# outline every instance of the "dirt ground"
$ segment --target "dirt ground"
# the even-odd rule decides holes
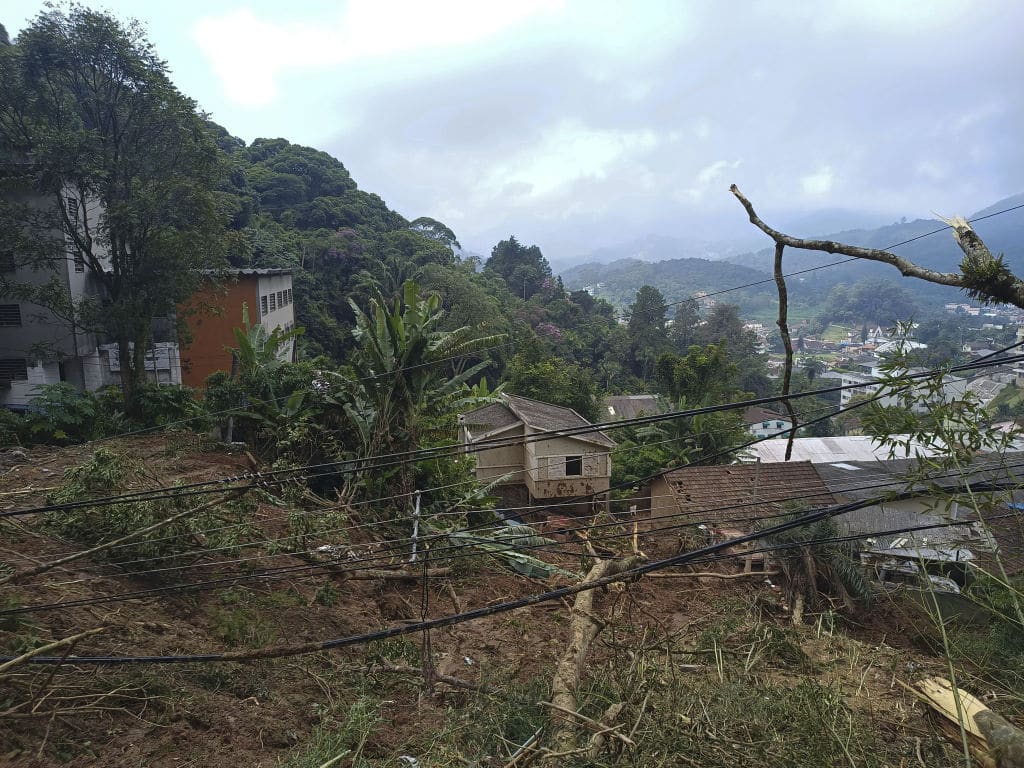
[[[426,692],[420,674],[424,637],[419,633],[375,644],[274,660],[205,664],[42,667],[22,664],[9,671],[14,688],[0,691],[0,764],[14,768],[49,765],[178,768],[210,765],[281,766],[324,723],[324,711],[340,712],[370,692],[377,698],[376,726],[359,747],[368,765],[397,765],[395,754],[451,726],[460,708],[475,706],[474,692],[443,683]],[[73,654],[138,655],[191,654],[338,638],[507,601],[548,589],[552,583],[526,578],[486,562],[474,562],[424,586],[417,580],[354,580],[322,569],[186,592],[0,617],[2,655],[14,655],[92,627],[105,630],[74,645]],[[700,646],[707,629],[739,614],[785,628],[789,624],[778,589],[760,579],[650,578],[626,586],[601,589],[595,607],[607,626],[593,647],[590,663],[595,670],[672,638],[693,653],[685,658],[695,675],[723,674]],[[838,688],[847,704],[903,736],[933,733],[920,708],[898,682],[945,671],[944,665],[915,646],[913,629],[877,612],[874,618],[838,629],[823,621],[803,627],[796,640],[819,682]],[[433,631],[428,640],[437,672],[472,686],[524,688],[547,681],[569,638],[568,603],[555,601]],[[83,559],[16,585],[0,585],[2,607],[39,605],[118,594],[165,584],[168,580],[133,575],[106,563]],[[160,436],[120,440],[115,449],[132,454],[163,482],[193,483],[248,471],[250,457]],[[0,512],[43,505],[67,469],[84,462],[96,446],[0,452]],[[0,563],[18,571],[74,551],[75,546],[52,535],[39,515],[4,517],[0,535]],[[244,576],[252,566],[209,554],[175,576],[174,583],[191,583],[212,577]],[[255,528],[271,539],[284,529],[287,512],[260,498],[245,499]],[[282,553],[261,560],[258,567],[308,566],[307,561]],[[371,551],[375,541],[364,530],[344,543],[353,552]],[[749,663],[773,650],[752,641]],[[580,561],[562,555],[562,566],[578,570]]]

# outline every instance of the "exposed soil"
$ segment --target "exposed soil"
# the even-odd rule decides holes
[[[58,669],[22,665],[16,669],[20,685],[32,685],[38,701],[15,710],[0,729],[0,764],[7,766],[152,766],[162,768],[215,765],[276,766],[311,736],[326,710],[337,712],[368,691],[379,697],[379,720],[362,747],[362,757],[374,765],[399,765],[394,757],[449,726],[459,707],[473,706],[476,694],[441,683],[428,693],[419,675],[387,668],[420,667],[422,636],[416,634],[374,645],[259,662],[116,667],[64,666]],[[417,581],[352,580],[317,569],[281,578],[227,585],[217,589],[0,617],[0,643],[6,656],[98,626],[109,630],[74,646],[74,654],[189,654],[344,637],[420,619],[425,592]],[[738,614],[784,628],[789,624],[778,590],[759,580],[665,579],[603,589],[596,604],[610,624],[592,648],[592,668],[628,661],[640,647],[656,648],[668,638],[694,652],[677,660],[705,666],[686,674],[721,675],[702,643],[703,632]],[[918,706],[897,682],[946,671],[940,661],[914,648],[913,634],[880,612],[834,633],[823,623],[803,628],[795,641],[806,658],[799,673],[837,687],[850,707],[864,711],[897,739],[932,733]],[[531,682],[546,681],[567,640],[568,608],[563,602],[552,602],[431,632],[430,643],[438,673],[497,689],[527,689]],[[234,558],[210,554],[173,578],[135,577],[107,563],[82,560],[20,584],[0,587],[5,606],[63,602],[218,576],[244,575],[245,564],[207,564]],[[529,595],[551,586],[481,562],[457,566],[453,576],[428,582],[426,616],[438,616]],[[162,437],[122,439],[115,447],[142,460],[151,473],[165,482],[195,482],[247,471],[250,460],[244,453],[228,453]],[[67,469],[87,460],[93,446],[0,452],[0,511],[41,505]],[[52,537],[38,515],[4,519],[0,562],[19,570],[73,551],[75,546]],[[287,511],[254,497],[247,501],[254,522],[268,539],[284,531]],[[308,561],[282,554],[259,561],[256,567],[303,566]],[[117,692],[85,711],[50,714],[109,691]],[[370,551],[373,541],[363,528],[346,543],[355,552]],[[25,700],[0,691],[0,711]],[[774,668],[765,675],[796,680],[798,672]],[[750,655],[776,653],[768,641]],[[564,557],[561,565],[576,569],[580,562]]]

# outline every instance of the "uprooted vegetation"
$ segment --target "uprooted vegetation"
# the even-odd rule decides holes
[[[553,601],[456,625],[331,651],[281,658],[177,665],[37,666],[22,662],[2,670],[0,754],[13,766],[80,764],[177,766],[221,763],[287,767],[354,766],[547,765],[726,766],[756,761],[781,765],[947,765],[963,759],[956,745],[932,724],[906,684],[946,672],[948,649],[963,687],[992,697],[990,706],[1012,719],[1024,713],[1020,694],[1020,637],[1009,614],[981,629],[949,625],[945,639],[920,609],[882,599],[858,614],[842,615],[823,603],[794,628],[785,594],[760,577],[725,579],[674,570],[590,591],[591,603]],[[29,654],[59,640],[96,630],[45,654],[161,655],[236,652],[354,635],[503,602],[579,581],[598,558],[638,556],[625,538],[563,539],[547,549],[524,552],[551,570],[501,556],[501,538],[459,542],[465,557],[431,557],[428,550],[410,567],[408,550],[390,550],[392,534],[325,506],[332,523],[320,525],[317,508],[289,505],[265,487],[187,523],[184,550],[137,552],[125,564],[99,553],[4,588],[0,635],[4,656]],[[192,483],[245,470],[247,457],[147,438],[113,444],[104,453],[81,449],[34,453],[5,468],[5,508],[137,488]],[[120,510],[85,506],[92,532],[56,527],[57,513],[5,520],[2,560],[14,572],[122,534]],[[18,607],[97,598],[213,579],[226,580],[212,588],[180,590],[133,599],[12,614]],[[572,710],[555,707],[556,675],[571,650],[574,629],[591,625],[578,676],[568,676]],[[314,567],[309,557],[325,544],[335,548],[327,564]],[[650,555],[665,544],[641,538],[636,543]],[[271,569],[295,569],[257,579],[254,573]],[[174,515],[177,506],[152,512]],[[303,520],[301,544],[294,527]]]

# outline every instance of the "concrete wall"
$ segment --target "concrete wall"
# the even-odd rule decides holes
[[[651,525],[658,526],[658,518],[678,513],[678,508],[674,497],[671,493],[668,484],[663,475],[653,478],[649,485],[649,505]]]
[[[9,387],[0,387],[0,405],[20,410],[25,408],[37,394],[36,388],[43,385],[59,383],[61,381],[60,374],[60,364],[55,361],[47,362],[33,361],[29,363],[27,380],[20,380],[12,381]]]

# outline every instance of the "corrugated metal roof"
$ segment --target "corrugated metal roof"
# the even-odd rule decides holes
[[[647,394],[639,394],[637,395],[614,395],[606,396],[602,402],[602,409],[601,413],[602,419],[606,413],[609,420],[631,419],[643,415],[660,415],[663,411],[656,396]]]
[[[843,436],[839,437],[806,437],[794,439],[791,461],[809,461],[815,463],[831,463],[849,461],[863,461],[886,460],[891,458],[889,445],[877,443],[872,436]],[[784,462],[787,441],[784,437],[761,441],[748,448],[752,460],[759,460],[765,463]],[[937,451],[912,442],[910,456],[930,457],[939,455]],[[893,439],[907,441],[908,435],[894,435]],[[899,451],[896,457],[904,458]]]

